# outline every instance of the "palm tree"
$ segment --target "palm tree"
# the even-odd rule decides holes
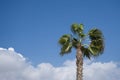
[[[77,69],[76,76],[76,80],[84,80],[82,79],[83,73],[82,74],[83,69],[83,57],[87,57],[89,59],[92,57],[96,57],[103,53],[104,49],[104,41],[102,32],[99,29],[95,28],[91,29],[86,35],[84,32],[84,25],[82,24],[72,24],[71,27],[72,34],[64,34],[61,38],[60,36],[59,43],[61,46],[61,50],[60,55],[62,55],[70,53],[72,48],[75,48],[77,50],[76,55],[76,63]],[[87,41],[88,39],[88,43]]]

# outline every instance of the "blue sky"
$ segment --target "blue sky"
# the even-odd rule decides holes
[[[59,38],[62,34],[71,33],[70,29],[70,25],[73,23],[82,23],[85,25],[85,29],[88,30],[96,26],[103,31],[103,32],[105,39],[105,49],[104,54],[97,58],[96,57],[96,61],[108,62],[109,61],[115,61],[119,62],[120,60],[120,56],[119,52],[120,48],[119,46],[120,36],[119,38],[120,30],[120,23],[120,1],[118,0],[19,0],[0,0],[0,47],[6,48],[13,47],[16,51],[20,53],[26,57],[35,65],[42,62],[48,62],[54,65],[54,66],[58,66],[60,65],[66,60],[75,58],[75,49],[70,55],[66,55],[62,57],[59,55],[60,49],[60,47],[57,42]]]

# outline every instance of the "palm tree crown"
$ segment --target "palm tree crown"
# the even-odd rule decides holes
[[[89,33],[85,34],[84,31],[84,25],[82,24],[72,24],[71,27],[72,34],[64,34],[61,38],[60,36],[59,43],[61,46],[61,50],[60,54],[62,55],[70,53],[72,48],[76,48],[76,50],[78,46],[76,45],[80,45],[81,46],[81,50],[83,54],[83,56],[89,58],[89,60],[92,56],[96,56],[95,57],[103,53],[104,49],[104,41],[102,32],[98,29],[96,28],[94,28],[87,32]],[[85,44],[84,41],[87,39],[89,38],[90,42],[89,40],[89,44]]]

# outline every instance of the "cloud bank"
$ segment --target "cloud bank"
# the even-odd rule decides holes
[[[6,49],[4,48],[0,48],[0,79],[3,80],[76,80],[76,73],[75,60],[68,60],[63,63],[63,65],[56,67],[49,63],[41,63],[36,66],[38,67],[35,67],[28,62],[24,56],[23,56],[19,53],[15,52],[14,48],[10,48]],[[120,78],[120,67],[118,63],[112,62],[103,63],[101,62],[95,62],[85,61],[84,64],[84,68],[83,75],[84,80],[119,80]]]

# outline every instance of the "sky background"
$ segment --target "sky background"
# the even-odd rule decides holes
[[[112,61],[119,62],[120,60],[120,52],[119,54],[120,46],[119,47],[120,43],[119,44],[120,39],[119,34],[120,36],[120,1],[118,0],[0,0],[0,47],[5,48],[13,47],[14,48],[16,52],[20,53],[26,58],[34,65],[36,66],[40,63],[50,63],[55,66],[59,66],[63,64],[63,62],[69,59],[70,60],[74,60],[75,58],[76,51],[74,49],[70,55],[66,55],[62,57],[59,55],[60,49],[60,47],[58,43],[58,39],[64,34],[68,34],[71,33],[70,28],[71,24],[74,23],[83,23],[85,26],[85,30],[87,31],[94,27],[96,27],[103,31],[105,42],[105,49],[104,54],[94,60],[96,61],[107,62]]]

